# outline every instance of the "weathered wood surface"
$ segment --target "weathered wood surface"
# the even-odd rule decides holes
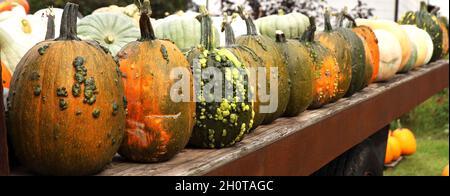
[[[155,176],[222,175],[282,175],[308,175],[315,171],[344,152],[376,132],[390,122],[440,90],[448,86],[448,60],[433,63],[411,73],[398,75],[389,82],[373,84],[350,98],[341,99],[336,103],[328,105],[320,109],[305,112],[298,117],[290,118],[282,118],[269,125],[261,126],[234,147],[218,150],[186,149],[169,162],[154,164],[142,164],[128,163],[117,157],[100,175],[127,176]],[[364,111],[361,115],[375,114],[373,119],[367,119],[368,122],[373,121],[378,123],[370,127],[374,130],[365,131],[354,130],[338,133],[331,130],[335,128],[341,131],[351,126],[343,121],[340,125],[340,120],[345,119],[347,114],[358,107],[359,111]],[[381,108],[374,110],[380,102],[386,102],[386,97],[390,99],[395,95],[396,91],[404,89],[421,94],[415,98],[407,99],[408,95],[399,96],[401,100],[394,100],[389,104],[399,105],[397,113],[384,115],[383,112],[391,111],[396,109]],[[322,136],[314,129],[326,129],[328,135],[332,134],[334,138],[323,138],[324,142],[320,142]],[[280,164],[276,162],[286,163],[285,167],[294,167],[289,170],[277,170],[271,171],[274,167],[279,168]],[[311,146],[306,146],[293,142],[298,146],[290,146],[286,144],[293,144],[292,140],[301,140]],[[325,122],[333,118],[338,121],[331,125],[339,127],[322,127],[330,125]],[[430,82],[421,86],[411,81]],[[310,162],[302,165],[302,160],[306,160],[311,156]],[[267,153],[271,148],[278,149],[274,152]],[[262,167],[267,165],[273,166],[266,170]],[[246,172],[247,167],[255,170]],[[315,154],[313,153],[327,151],[323,154]],[[431,90],[425,90],[428,86],[432,86]],[[365,111],[367,107],[374,111]],[[311,162],[316,159],[322,162]],[[295,167],[306,167],[299,170]],[[362,125],[366,122],[356,122]],[[339,149],[331,152],[333,148]],[[298,162],[298,165],[291,165]]]

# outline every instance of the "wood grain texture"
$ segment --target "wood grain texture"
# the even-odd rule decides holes
[[[413,101],[407,105],[402,103],[404,96],[400,96],[397,102],[393,102],[399,106],[395,109],[400,113],[405,113],[421,102],[444,88],[448,87],[448,60],[436,62],[406,74],[400,74],[389,82],[373,84],[349,99],[343,99],[317,110],[306,111],[296,118],[281,118],[269,125],[261,126],[234,147],[218,150],[186,149],[168,162],[156,164],[136,164],[123,162],[118,156],[100,175],[127,176],[131,175],[144,176],[154,175],[158,176],[215,175],[307,175],[318,169],[344,152],[379,130],[392,120],[398,117],[397,113],[388,114],[392,109],[384,108],[383,97],[390,97],[397,94],[397,90],[407,90],[415,92],[417,96],[412,93],[405,95]],[[357,109],[358,106],[365,111],[359,115],[361,119],[373,112],[373,119],[365,119],[374,121],[372,130],[350,130],[346,132],[337,132],[333,129],[344,130],[348,125],[342,122],[352,110]],[[334,138],[324,138],[315,132],[319,129],[328,129],[327,133],[334,134]],[[298,165],[286,165],[286,168],[280,168],[278,161],[282,162],[299,163]],[[324,123],[329,119],[334,119],[332,130]],[[276,151],[271,153],[270,149],[282,149],[293,157],[284,156],[285,152]],[[308,162],[305,157],[322,160],[320,162]],[[367,111],[364,108],[376,108],[383,107],[379,110]],[[300,141],[295,141],[300,139],[304,141],[311,141],[303,145]],[[416,81],[424,84],[420,86],[414,86]],[[360,126],[364,127],[365,122],[359,122]],[[320,154],[310,154],[313,152],[324,152]],[[289,146],[287,141],[297,146]]]

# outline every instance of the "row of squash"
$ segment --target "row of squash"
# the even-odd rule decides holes
[[[140,7],[139,27],[140,37],[126,43],[123,47],[112,48],[110,43],[116,43],[116,36],[93,36],[114,33],[118,29],[97,29],[106,23],[99,16],[107,16],[125,31],[131,30],[122,26],[136,26],[135,22],[114,20],[117,14],[95,14],[85,17],[78,23],[78,5],[69,2],[61,14],[60,35],[56,34],[53,27],[57,17],[49,13],[45,36],[46,40],[38,43],[28,50],[15,67],[7,103],[7,120],[10,142],[15,155],[22,164],[32,172],[48,175],[85,175],[99,172],[108,164],[117,152],[128,160],[136,162],[159,162],[169,160],[189,144],[198,148],[216,148],[229,147],[242,140],[246,134],[261,124],[268,124],[282,116],[296,116],[308,108],[315,109],[336,101],[345,96],[349,97],[375,81],[385,81],[393,77],[397,72],[406,71],[427,63],[435,56],[435,61],[446,53],[442,30],[431,36],[415,26],[404,26],[417,32],[426,44],[419,46],[417,37],[409,39],[402,27],[394,22],[370,20],[354,20],[344,11],[337,15],[337,24],[334,28],[330,23],[331,13],[325,13],[325,31],[316,34],[315,18],[307,18],[308,23],[297,27],[299,33],[276,31],[273,37],[258,34],[258,32],[271,32],[259,22],[263,30],[257,29],[254,21],[240,8],[239,15],[245,23],[246,34],[235,38],[231,23],[232,17],[225,16],[222,23],[227,46],[218,47],[217,31],[206,9],[202,7],[198,17],[200,41],[190,48],[180,48],[180,40],[194,40],[195,30],[177,29],[177,25],[169,24],[177,19],[170,19],[166,32],[174,28],[177,35],[182,32],[185,38],[175,37],[169,42],[165,36],[158,40],[158,30],[154,30],[149,16],[150,0],[141,0],[136,7]],[[175,103],[171,98],[171,89],[177,83],[171,75],[171,70],[182,67],[191,71],[188,78],[178,77],[185,83],[192,83],[195,75],[212,66],[224,72],[224,78],[233,84],[233,96],[224,98],[219,102],[212,103],[205,101],[210,94],[202,89],[208,80],[200,78],[199,88],[192,86],[182,91],[188,100],[199,99],[198,104],[192,101]],[[231,68],[263,68],[269,73],[271,68],[278,68],[278,106],[274,112],[267,114],[259,112],[259,107],[270,104],[259,100],[239,99],[249,92],[259,96],[259,87],[249,85],[243,74],[226,72]],[[413,15],[432,18],[437,18],[423,10]],[[418,26],[425,20],[410,21]],[[417,45],[416,52],[411,52],[413,43]],[[434,26],[440,27],[438,21],[432,19]],[[97,41],[83,41],[91,38]],[[294,17],[290,14],[281,17]],[[88,22],[94,17],[99,19]],[[396,35],[397,31],[405,33]]]

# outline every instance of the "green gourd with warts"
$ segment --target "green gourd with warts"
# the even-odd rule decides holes
[[[337,95],[335,97],[333,101],[336,101],[345,96],[345,95],[350,87],[352,79],[352,54],[351,45],[341,33],[333,28],[330,21],[330,16],[331,14],[329,10],[327,10],[324,15],[325,21],[325,27],[324,31],[316,35],[316,39],[323,45],[333,52],[338,62],[340,74],[339,72],[339,79]]]
[[[188,53],[188,59],[191,64],[194,74],[195,94],[198,101],[196,112],[196,123],[190,141],[191,146],[203,148],[218,148],[229,147],[242,140],[245,135],[253,125],[253,108],[252,103],[248,98],[249,87],[248,82],[245,78],[248,71],[243,63],[230,51],[224,48],[220,49],[215,47],[214,38],[214,33],[212,27],[212,21],[205,7],[201,7],[201,14],[199,17],[202,32],[201,45]],[[209,89],[206,87],[214,85],[214,90]],[[216,74],[211,78],[212,72]]]
[[[283,115],[288,105],[290,92],[290,80],[286,61],[274,40],[266,36],[260,35],[257,34],[256,26],[250,16],[245,13],[243,7],[239,7],[239,13],[242,19],[246,22],[247,34],[237,38],[237,44],[248,47],[258,55],[262,60],[264,64],[266,73],[266,92],[272,97],[277,97],[278,99],[277,104],[273,103],[269,101],[261,102],[261,105],[270,108],[268,109],[274,112],[265,113],[263,124],[269,124]],[[274,78],[278,80],[278,85],[271,87],[276,87],[276,92],[270,93],[271,79],[275,79]],[[278,74],[277,77],[273,75],[273,70],[277,70]],[[263,86],[264,82],[258,81],[258,85]],[[265,93],[259,93],[261,89],[258,89],[258,96]]]
[[[253,50],[245,46],[237,44],[236,43],[234,32],[231,23],[237,15],[233,15],[232,17],[228,17],[225,13],[224,19],[222,25],[222,30],[225,34],[226,47],[225,48],[230,51],[244,64],[249,68],[256,70],[259,68],[265,68],[263,61]],[[253,106],[254,114],[253,125],[252,129],[254,129],[259,125],[263,123],[265,114],[260,112],[260,101],[258,97],[258,79],[257,74],[253,77],[255,84],[250,83],[253,97]]]
[[[313,89],[314,67],[313,58],[311,58],[308,48],[303,45],[297,40],[287,40],[283,32],[277,30],[276,37],[276,41],[280,49],[283,53],[285,58],[287,58],[287,65],[291,80],[291,88],[289,100],[287,108],[284,115],[290,117],[296,116],[307,109],[313,101]]]
[[[443,49],[443,33],[439,23],[439,19],[432,13],[428,12],[427,5],[425,2],[421,2],[420,10],[416,12],[411,11],[406,13],[399,21],[400,24],[408,24],[415,25],[420,28],[427,31],[430,35],[433,41],[434,49],[433,55],[431,61],[435,61],[441,58]]]
[[[351,82],[348,90],[345,96],[349,97],[364,88],[365,84],[365,78],[366,58],[366,54],[364,44],[363,42],[355,32],[353,32],[351,28],[344,27],[344,19],[347,18],[350,20],[354,20],[346,14],[346,9],[344,9],[339,15],[337,19],[337,27],[335,30],[341,34],[347,41],[350,45],[351,51],[351,59],[352,73]]]

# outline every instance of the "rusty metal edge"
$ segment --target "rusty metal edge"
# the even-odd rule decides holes
[[[288,176],[297,175],[304,176],[309,175],[316,171],[349,149],[375,133],[395,119],[408,112],[421,103],[430,97],[448,86],[449,80],[449,70],[448,61],[441,61],[442,66],[416,78],[393,88],[373,98],[338,113],[331,117],[304,129],[284,139],[274,143],[216,169],[206,174],[208,176],[231,176],[236,175],[250,176],[254,175],[259,176],[266,175]]]

